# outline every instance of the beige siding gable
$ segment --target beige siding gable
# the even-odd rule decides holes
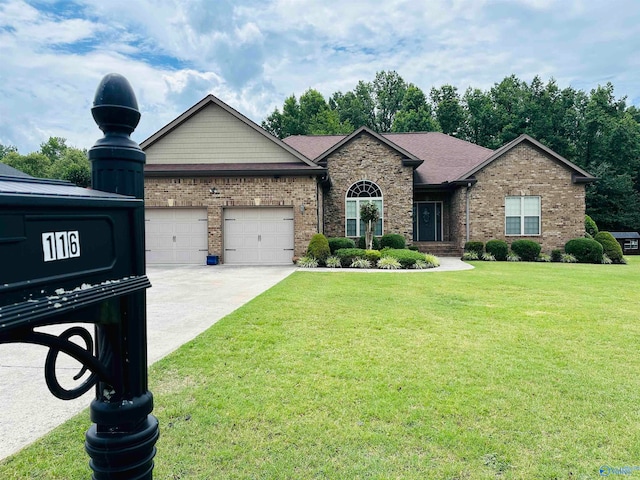
[[[211,103],[145,150],[148,164],[212,164],[235,163],[304,163],[286,150],[215,104]]]

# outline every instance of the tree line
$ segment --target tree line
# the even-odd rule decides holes
[[[66,145],[66,139],[59,137],[50,137],[47,141],[41,144],[39,150],[22,156],[14,146],[5,146],[0,143],[0,161],[27,174],[35,177],[67,180],[81,187],[86,187],[90,185],[91,181],[90,165],[87,155],[87,151]]]
[[[526,133],[598,178],[597,182],[587,187],[587,212],[603,229],[640,231],[640,108],[626,105],[626,98],[616,98],[612,83],[596,87],[588,93],[571,87],[562,88],[552,79],[545,83],[537,75],[529,84],[512,74],[486,90],[469,87],[462,95],[455,86],[449,85],[431,88],[428,95],[415,85],[407,82],[395,71],[380,71],[371,82],[359,81],[351,92],[334,92],[327,100],[317,90],[310,88],[297,99],[294,94],[286,98],[282,108],[276,108],[262,123],[263,128],[280,138],[295,135],[348,134],[363,125],[379,133],[396,132],[437,131],[489,148],[495,149]]]

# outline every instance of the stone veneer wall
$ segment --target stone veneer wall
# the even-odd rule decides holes
[[[329,237],[345,237],[345,199],[347,191],[354,183],[363,180],[372,181],[380,187],[383,197],[383,233],[397,233],[403,235],[409,243],[412,240],[413,168],[403,166],[402,161],[403,156],[368,134],[362,133],[327,157],[327,165],[331,182],[331,188],[325,192],[324,203],[324,233]]]
[[[501,239],[510,243],[518,239],[530,239],[541,244],[543,252],[549,253],[553,249],[561,249],[569,239],[584,236],[585,194],[585,185],[572,183],[572,173],[569,169],[528,143],[521,143],[475,174],[477,182],[470,190],[470,240],[486,242],[491,239]],[[541,234],[537,236],[505,236],[505,196],[515,196],[528,195],[541,197]],[[465,188],[460,188],[454,197],[459,223],[458,241],[461,247],[465,244]]]
[[[293,207],[294,219],[294,255],[298,257],[304,255],[312,235],[318,231],[319,225],[318,219],[317,184],[315,177],[231,177],[227,178],[209,177],[184,177],[180,178],[146,177],[145,182],[145,207],[165,207],[169,208],[192,207],[206,207],[208,216],[208,246],[210,254],[223,253],[223,207],[265,207],[284,206]],[[213,186],[221,193],[213,195],[209,192]],[[299,207],[305,205],[304,213]]]

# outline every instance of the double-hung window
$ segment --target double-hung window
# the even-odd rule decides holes
[[[507,196],[505,200],[505,234],[516,236],[529,236],[540,235],[541,225],[541,198],[538,196]]]
[[[363,180],[352,185],[347,192],[346,197],[345,228],[347,237],[359,237],[365,234],[366,228],[365,224],[360,218],[360,208],[363,203],[373,203],[378,208],[379,218],[374,228],[374,235],[378,236],[382,235],[383,227],[383,200],[380,188],[374,183],[367,180]]]

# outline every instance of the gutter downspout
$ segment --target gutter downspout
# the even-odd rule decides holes
[[[465,220],[466,228],[466,242],[470,242],[470,196],[469,192],[472,185],[470,181],[467,185],[466,192],[466,222]]]

